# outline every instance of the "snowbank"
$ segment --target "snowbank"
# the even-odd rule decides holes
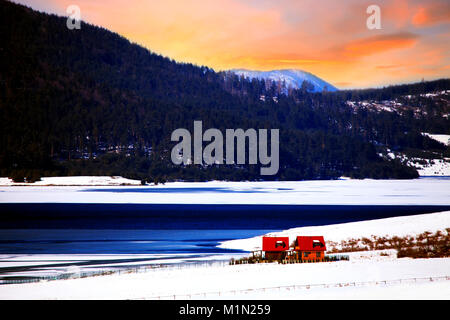
[[[20,183],[14,182],[9,178],[0,178],[0,186],[108,186],[131,185],[139,185],[141,184],[139,180],[133,180],[117,176],[68,176],[66,177],[42,177],[41,181],[37,181],[33,183]]]
[[[443,231],[447,228],[450,228],[450,211],[436,213],[398,217],[356,222],[322,226],[305,227],[289,229],[281,232],[271,233],[268,235],[284,236],[288,236],[291,243],[299,235],[307,236],[324,235],[326,241],[338,242],[352,238],[369,237],[373,235],[378,236],[397,236],[401,237],[409,235],[416,235],[426,231],[435,232],[439,230]],[[230,249],[239,249],[247,251],[261,250],[262,242],[262,236],[252,238],[227,241],[220,244],[219,247]]]

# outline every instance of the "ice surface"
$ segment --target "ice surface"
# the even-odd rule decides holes
[[[450,205],[450,179],[422,178],[413,180],[354,180],[350,179],[315,181],[238,182],[213,181],[209,182],[176,182],[153,186],[107,186],[91,187],[69,186],[16,186],[0,187],[0,203],[140,203],[181,204],[248,204],[335,205]]]

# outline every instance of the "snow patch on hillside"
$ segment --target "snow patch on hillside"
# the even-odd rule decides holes
[[[447,146],[449,146],[450,144],[450,135],[444,134],[439,134],[421,133],[424,135],[430,137],[430,138],[435,140]]]
[[[450,176],[450,158],[445,157],[441,159],[427,159],[415,157],[408,158],[406,155],[400,153],[396,153],[389,151],[387,156],[392,159],[399,159],[403,162],[406,162],[408,166],[416,168],[419,176],[424,177],[432,177],[441,176],[446,177]]]

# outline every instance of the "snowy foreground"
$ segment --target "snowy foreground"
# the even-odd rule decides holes
[[[274,204],[287,205],[291,204],[320,205],[450,205],[450,179],[440,178],[424,178],[412,180],[353,180],[349,179],[316,181],[296,181],[232,182],[217,181],[205,182],[175,182],[162,185],[138,186],[74,186],[76,181],[68,178],[96,178],[94,177],[65,177],[67,186],[43,186],[37,182],[31,186],[0,186],[0,203],[148,203],[171,204]],[[123,182],[122,178],[118,178],[113,181]],[[42,183],[50,182],[45,179]]]
[[[283,265],[274,263],[268,264],[176,268],[153,270],[143,273],[136,273],[44,282],[36,283],[0,286],[0,299],[191,299],[345,299],[450,299],[450,258],[420,259],[396,259],[391,256],[379,256],[364,259],[358,258],[340,262]]]
[[[24,284],[0,285],[0,299],[450,299],[450,258],[418,259],[402,258],[397,260],[395,250],[350,253],[350,261],[287,265],[275,263],[248,265],[190,265],[147,270],[146,272],[104,276]],[[327,240],[337,241],[362,235],[411,235],[427,231],[435,232],[450,227],[450,211],[438,213],[323,226],[291,229],[280,233],[292,236],[299,234],[323,234]],[[224,242],[221,246],[250,250],[258,246],[260,238],[254,238]]]

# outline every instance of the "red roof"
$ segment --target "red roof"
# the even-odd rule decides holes
[[[297,239],[297,243],[295,247],[296,252],[297,251],[326,251],[326,245],[323,236],[298,236]]]
[[[262,245],[262,249],[263,251],[274,252],[285,251],[289,250],[289,238],[287,237],[263,237],[262,240],[263,244]]]

